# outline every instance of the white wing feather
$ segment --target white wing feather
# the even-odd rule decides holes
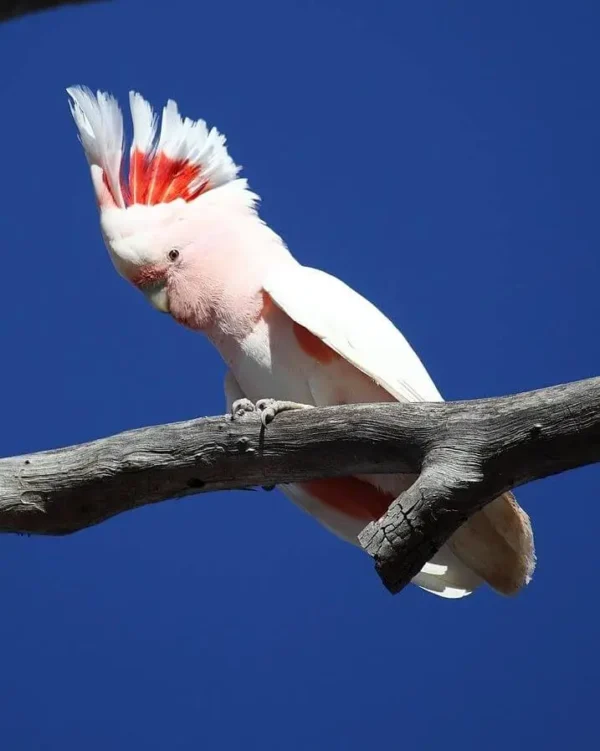
[[[424,366],[406,339],[390,320],[370,302],[339,279],[317,269],[294,265],[276,271],[268,276],[264,287],[276,304],[297,323],[304,327],[400,401],[443,401],[441,396]]]
[[[320,270],[298,265],[277,270],[268,276],[264,287],[275,303],[294,321],[304,327],[400,401],[443,401],[441,396],[424,366],[406,339],[390,320],[370,302],[340,280]],[[430,592],[446,598],[460,598],[471,593],[483,580],[459,560],[446,544],[413,580],[414,584]],[[301,490],[288,485],[282,490],[302,506]],[[356,538],[345,537],[356,544]]]

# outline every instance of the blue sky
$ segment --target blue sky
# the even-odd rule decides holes
[[[90,181],[63,90],[73,82],[109,89],[123,99],[135,87],[158,106],[172,96],[191,117],[203,117],[227,134],[232,154],[263,200],[262,214],[303,262],[339,275],[392,317],[414,345],[447,399],[497,395],[598,374],[598,269],[600,5],[594,2],[353,2],[349,0],[232,0],[228,3],[125,1],[43,14],[0,27],[2,165],[0,231],[3,254],[2,384],[4,396],[0,456],[68,445],[135,427],[223,412],[223,366],[206,341],[155,312],[115,274],[102,243]],[[70,751],[224,749],[349,751],[374,747],[417,749],[577,748],[597,740],[597,597],[600,470],[591,467],[527,486],[517,493],[534,522],[539,560],[535,580],[524,594],[510,602],[485,591],[456,604],[411,589],[394,598],[385,593],[365,556],[330,535],[276,492],[211,494],[142,509],[62,540],[6,536],[0,540],[1,642],[4,646],[0,695],[2,748]],[[223,540],[211,532],[221,524],[233,556],[220,557]]]

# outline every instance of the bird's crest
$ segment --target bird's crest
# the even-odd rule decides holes
[[[225,146],[225,137],[214,128],[208,130],[205,121],[180,117],[176,102],[169,100],[164,108],[158,137],[158,120],[149,103],[138,93],[130,92],[130,104],[133,126],[133,135],[127,179],[123,174],[122,164],[125,145],[122,114],[116,99],[102,91],[95,95],[88,88],[77,86],[68,89],[71,110],[90,166],[100,208],[118,207],[125,208],[134,204],[154,205],[181,199],[192,201],[206,191],[235,179],[239,170],[229,155]]]

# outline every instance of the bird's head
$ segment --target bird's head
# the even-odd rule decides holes
[[[178,299],[182,317],[194,313],[199,321],[198,301],[189,302],[185,296],[201,275],[206,286],[216,274],[215,266],[227,262],[216,257],[209,263],[206,259],[219,242],[227,241],[224,217],[231,221],[238,213],[252,214],[256,197],[246,189],[246,182],[237,178],[238,169],[225,148],[225,138],[215,129],[208,130],[204,121],[181,117],[175,102],[169,101],[163,111],[159,133],[158,120],[150,105],[137,93],[129,93],[133,127],[133,138],[126,175],[123,169],[125,145],[121,110],[113,96],[76,86],[68,89],[71,109],[89,165],[100,213],[102,233],[113,263],[120,274],[145,294],[154,307],[167,313],[172,306],[176,287],[180,292]]]

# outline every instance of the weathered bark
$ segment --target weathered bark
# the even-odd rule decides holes
[[[396,472],[420,475],[416,483],[394,502],[383,519],[368,526],[360,537],[364,548],[374,557],[379,574],[390,591],[399,591],[469,515],[503,492],[526,482],[600,460],[600,377],[536,391],[499,398],[464,402],[357,405],[323,408],[280,414],[264,431],[256,413],[234,421],[228,415],[140,429],[76,446],[0,460],[0,531],[58,535],[73,532],[142,505],[196,493],[362,473]]]
[[[400,591],[461,524],[474,512],[504,492],[530,481],[600,461],[600,377],[586,380],[496,399],[447,403],[448,411],[438,427],[439,432],[429,431],[424,441],[420,476],[410,489],[392,504],[384,517],[366,528],[360,536],[361,545],[375,558],[377,569],[386,587],[393,593]]]
[[[6,21],[32,13],[64,5],[83,4],[88,4],[92,2],[97,2],[100,0],[3,0],[0,3],[0,22]]]

